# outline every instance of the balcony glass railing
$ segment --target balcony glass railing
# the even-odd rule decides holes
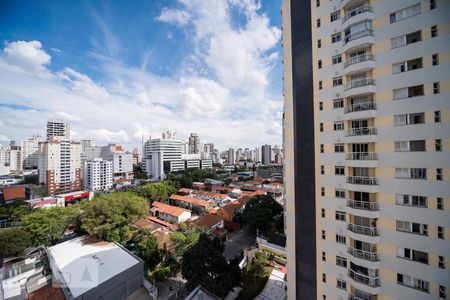
[[[349,160],[377,160],[378,158],[378,157],[377,153],[373,152],[352,152],[346,154],[346,159]]]
[[[379,210],[379,206],[377,202],[364,201],[360,201],[351,199],[348,199],[347,202],[347,206],[353,208],[357,209],[373,211],[377,211]]]
[[[344,90],[345,91],[351,89],[360,87],[369,86],[375,85],[375,80],[374,80],[371,78],[362,78],[360,79],[352,80],[351,82],[345,85]]]
[[[353,247],[349,247],[348,249],[348,253],[357,258],[358,258],[374,262],[377,261],[379,261],[379,257],[378,253],[374,252],[370,252],[354,248]]]
[[[377,133],[377,129],[372,127],[359,127],[357,128],[353,128],[347,131],[346,137],[347,136],[352,136],[369,135],[376,135]]]
[[[371,54],[362,54],[354,57],[352,57],[344,63],[344,68],[348,67],[348,66],[363,62],[368,61],[373,61],[375,60],[375,56]]]
[[[358,176],[348,176],[347,179],[347,183],[353,184],[368,185],[377,185],[378,183],[377,179],[376,177]]]
[[[349,277],[356,281],[369,286],[372,287],[377,287],[380,285],[379,280],[379,278],[377,277],[368,276],[360,273],[358,273],[350,269],[349,270],[348,275],[350,276]]]
[[[355,103],[346,107],[345,109],[345,113],[349,113],[354,112],[372,110],[376,110],[376,106],[375,102],[371,101],[367,102],[357,103]]]
[[[373,36],[373,30],[371,29],[365,29],[357,32],[351,33],[349,33],[344,39],[344,45],[351,41],[367,36]]]
[[[367,294],[368,295],[363,295],[360,293],[355,294],[349,293],[348,298],[350,300],[377,300],[377,295],[373,295]]]
[[[342,23],[344,23],[349,19],[365,12],[373,12],[373,8],[370,6],[361,6],[351,10],[346,14],[342,20]]]
[[[350,231],[355,233],[370,236],[379,236],[378,228],[374,227],[369,227],[355,224],[349,223],[347,227]]]

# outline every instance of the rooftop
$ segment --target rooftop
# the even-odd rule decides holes
[[[207,201],[202,200],[190,197],[183,196],[177,195],[171,195],[170,198],[171,200],[178,201],[182,201],[191,203],[195,205],[200,206],[207,207],[210,203]]]
[[[196,190],[192,192],[195,195],[201,195],[213,197],[215,198],[228,199],[229,197],[228,195],[216,193],[207,191],[202,191]]]
[[[24,199],[26,198],[25,192],[25,188],[22,186],[13,186],[9,187],[5,187],[1,189],[3,193],[3,197],[4,201],[8,201]]]
[[[188,210],[175,206],[168,205],[157,201],[156,201],[152,203],[153,208],[152,209],[156,208],[159,212],[165,213],[177,217],[184,213],[184,212]]]
[[[195,225],[198,226],[204,226],[210,228],[216,224],[222,221],[223,221],[223,217],[215,214],[204,214],[204,215],[195,220]]]

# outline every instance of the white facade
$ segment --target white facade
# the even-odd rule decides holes
[[[171,171],[175,167],[180,170],[184,169],[184,162],[182,162],[182,150],[183,144],[181,141],[174,139],[151,139],[146,142],[143,149],[144,155],[143,162],[144,162],[143,166],[149,177],[149,178],[157,180],[165,178],[165,170]]]
[[[1,146],[0,147],[0,165],[4,165],[2,166],[8,165],[9,167],[10,156],[10,152],[9,148]]]
[[[42,139],[38,136],[33,136],[33,137],[26,139],[22,141],[23,165],[24,170],[25,169],[30,169],[37,168],[38,166],[38,145],[41,140]]]
[[[22,151],[20,146],[12,146],[10,147],[9,156],[10,159],[9,162],[10,171],[13,172],[20,172],[23,170],[22,165],[23,160],[22,159]]]
[[[83,162],[83,174],[82,178],[83,182],[83,188],[91,191],[108,190],[112,188],[113,184],[113,161],[106,161],[100,158]]]
[[[61,139],[70,140],[70,124],[61,119],[50,119],[47,123],[47,138],[48,140],[55,139]]]
[[[227,163],[230,164],[234,164],[235,162],[235,152],[233,148],[229,148],[227,155]]]

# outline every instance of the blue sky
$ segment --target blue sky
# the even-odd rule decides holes
[[[0,38],[3,43],[0,58],[0,143],[12,139],[19,140],[33,134],[43,134],[46,120],[51,117],[61,117],[71,122],[75,138],[94,138],[99,143],[118,142],[130,147],[140,144],[141,135],[158,137],[162,130],[175,130],[182,138],[195,131],[206,142],[214,142],[219,148],[256,146],[267,143],[281,144],[282,82],[280,14],[281,0],[262,1],[242,0],[106,1],[7,1],[0,1]]]

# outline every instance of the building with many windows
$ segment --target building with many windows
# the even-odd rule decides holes
[[[91,191],[108,190],[112,188],[113,184],[113,162],[111,161],[104,160],[101,158],[96,158],[96,159],[83,162],[82,178],[83,182],[83,188]]]
[[[283,47],[285,108],[283,137],[284,141],[285,221],[287,235],[288,299],[450,299],[449,247],[450,243],[450,91],[450,2],[437,0],[396,1],[352,0],[283,0]]]
[[[47,138],[48,140],[57,138],[61,139],[70,140],[70,124],[60,119],[50,119],[47,123]]]
[[[38,164],[38,144],[41,140],[42,139],[38,136],[33,136],[33,137],[23,140],[22,143],[23,168],[26,169],[32,169],[37,168]]]

